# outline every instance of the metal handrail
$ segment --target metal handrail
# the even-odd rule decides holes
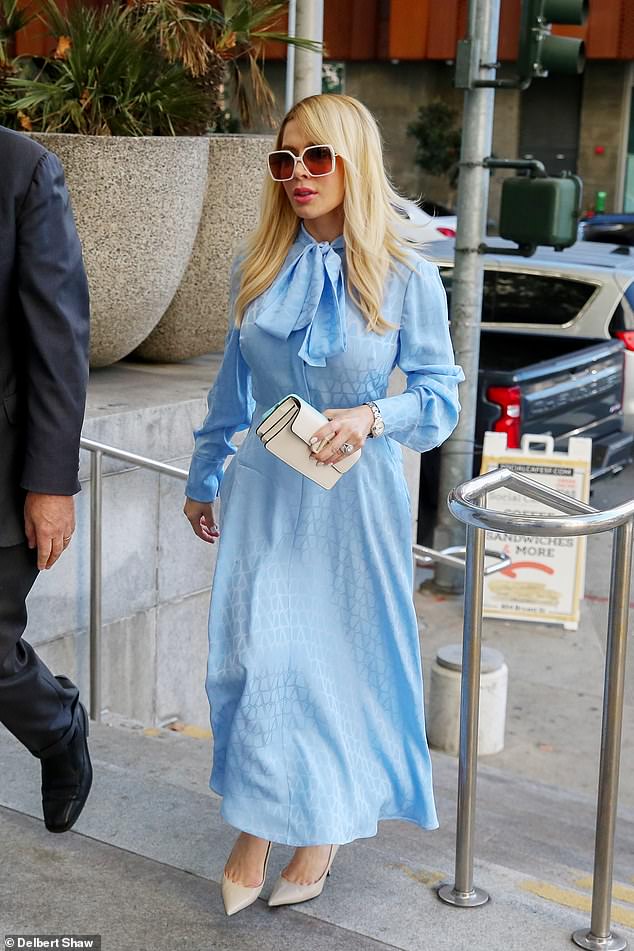
[[[90,619],[89,623],[90,679],[90,717],[98,723],[101,719],[102,646],[101,641],[102,619],[102,515],[103,457],[106,456],[185,481],[188,477],[188,471],[166,463],[82,437],[80,441],[80,448],[91,453],[90,481],[91,485],[90,544]],[[454,556],[460,552],[464,553],[465,548],[449,548],[440,552],[415,544],[412,549],[416,563],[423,566],[435,561],[449,563],[455,567],[465,569],[465,560]],[[495,560],[485,568],[485,575],[501,570],[511,563],[507,556],[491,551],[486,554]]]
[[[543,535],[548,537],[563,537],[593,534],[614,530],[634,517],[634,499],[606,511],[601,511],[508,469],[502,467],[475,478],[453,490],[448,499],[449,508],[456,518],[475,527],[502,532],[507,531],[511,521],[515,527],[514,533]],[[554,508],[570,513],[569,517],[509,515],[478,506],[474,500],[483,496],[488,492],[501,487],[505,487]]]
[[[81,448],[93,453],[97,453],[128,462],[134,465],[185,480],[188,476],[188,471],[183,469],[127,451],[116,448],[82,437],[81,442]]]
[[[614,531],[610,590],[595,842],[592,906],[590,929],[576,930],[571,937],[579,947],[596,951],[622,951],[628,947],[626,938],[610,929],[615,833],[624,696],[625,664],[634,533],[634,500],[603,512],[503,467],[461,484],[449,494],[448,505],[453,515],[467,525],[467,546],[464,603],[464,619],[455,880],[454,885],[444,884],[438,890],[439,898],[451,905],[469,907],[481,905],[489,900],[489,894],[473,885],[473,853],[476,795],[480,671],[485,539],[487,529],[513,534],[565,537]],[[501,486],[560,510],[565,516],[527,516],[496,512],[486,507],[486,494]]]
[[[187,471],[149,458],[82,437],[80,441],[80,448],[91,453],[90,482],[91,486],[90,531],[90,617],[89,621],[90,717],[97,722],[101,722],[102,698],[102,645],[101,641],[102,623],[102,501],[103,479],[103,457],[108,456],[144,468],[184,480],[189,476]]]
[[[464,570],[466,563],[466,546],[449,546],[439,551],[416,543],[412,546],[416,563],[423,567],[437,563],[444,564]],[[512,560],[508,555],[491,549],[485,549],[485,556],[494,560],[484,568],[484,575],[488,576],[511,566]],[[464,557],[455,557],[460,554]]]

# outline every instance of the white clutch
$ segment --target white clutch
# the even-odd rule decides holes
[[[332,488],[341,476],[357,462],[361,454],[361,449],[344,456],[336,462],[329,465],[318,466],[316,461],[310,455],[311,450],[319,451],[325,444],[325,440],[310,447],[310,437],[329,420],[326,416],[296,394],[289,394],[272,407],[263,417],[255,431],[267,449],[299,472],[326,489]]]

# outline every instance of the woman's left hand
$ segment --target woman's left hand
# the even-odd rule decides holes
[[[325,409],[323,414],[329,417],[331,421],[315,431],[310,440],[316,444],[325,438],[329,440],[317,453],[311,451],[311,457],[323,464],[331,464],[345,458],[345,454],[340,451],[340,447],[345,443],[352,445],[355,451],[364,445],[374,421],[374,415],[371,408],[365,405],[355,407],[342,409]]]

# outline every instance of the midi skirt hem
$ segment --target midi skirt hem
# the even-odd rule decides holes
[[[260,818],[253,815],[253,809],[233,809],[224,797],[220,809],[220,813],[227,823],[244,832],[276,843],[295,847],[326,844],[347,844],[359,838],[375,837],[378,833],[378,821],[395,820],[405,821],[415,824],[426,831],[433,831],[439,828],[438,821],[427,823],[411,816],[395,814],[385,814],[380,812],[373,826],[371,824],[361,830],[348,834],[342,839],[340,834],[326,831],[319,837],[308,841],[304,837],[300,842],[297,836],[289,835],[286,829],[281,830],[275,818],[268,823],[265,816],[261,817],[262,825],[258,825]],[[210,783],[209,787],[213,792],[222,797],[222,793]]]

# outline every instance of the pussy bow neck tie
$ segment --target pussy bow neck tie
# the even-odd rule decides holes
[[[327,357],[347,350],[345,286],[341,257],[336,249],[344,247],[343,235],[331,242],[317,242],[300,227],[299,239],[303,246],[298,254],[296,250],[271,285],[255,302],[256,309],[255,324],[280,339],[287,339],[291,332],[306,328],[298,355],[304,362],[312,366],[325,366]]]

